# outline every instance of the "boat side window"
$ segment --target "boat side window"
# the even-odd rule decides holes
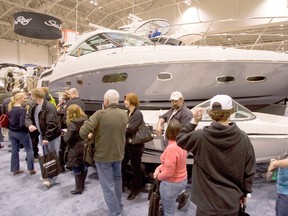
[[[235,101],[233,99],[232,105],[235,111],[230,117],[230,121],[245,121],[253,119],[257,117],[249,110]],[[212,121],[212,120],[209,115],[208,112],[210,104],[210,100],[208,100],[196,106],[196,107],[200,107],[204,108],[204,112],[202,117],[202,121]]]
[[[128,76],[128,74],[126,73],[115,73],[111,74],[107,74],[103,76],[102,81],[104,83],[109,83],[122,82],[126,81],[126,80]]]
[[[73,56],[77,57],[101,50],[110,49],[115,47],[115,45],[108,39],[104,37],[100,34],[98,34],[88,39],[81,44],[74,50],[72,51],[70,55]]]
[[[261,76],[250,76],[246,77],[246,81],[249,82],[255,83],[256,82],[262,82],[266,80],[266,78],[267,77],[263,76],[259,75]]]
[[[105,33],[105,35],[118,44],[122,46],[140,46],[153,45],[153,44],[149,39],[139,36],[131,34],[126,33],[110,32],[112,33]]]
[[[216,78],[217,82],[220,83],[231,83],[235,81],[235,78],[231,76],[220,76]]]

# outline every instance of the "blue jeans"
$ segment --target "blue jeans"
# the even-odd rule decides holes
[[[82,173],[83,172],[87,171],[88,170],[86,164],[84,163],[82,164],[81,165],[72,167],[72,168],[74,175],[78,175]]]
[[[20,170],[19,161],[19,154],[20,144],[23,144],[24,148],[25,148],[27,160],[27,164],[28,170],[34,170],[34,159],[32,147],[32,143],[28,132],[17,132],[9,130],[11,132],[9,132],[11,143],[12,148],[11,161],[11,172],[14,172]]]
[[[0,128],[0,142],[3,142],[4,140],[3,131],[2,133],[2,128]]]
[[[180,182],[170,182],[163,180],[160,184],[160,192],[161,202],[163,210],[163,215],[166,216],[173,216],[175,215],[176,207],[176,200],[178,196],[186,187],[187,183],[187,179],[184,180]]]
[[[287,216],[288,214],[288,195],[282,194],[277,194],[276,206],[275,208],[276,212],[276,216]]]
[[[95,162],[97,169],[98,174],[105,201],[108,207],[109,211],[109,216],[121,216],[122,208],[123,210],[122,195],[122,184],[121,165],[121,161],[117,161],[115,162]]]

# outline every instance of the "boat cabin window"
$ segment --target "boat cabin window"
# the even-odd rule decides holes
[[[246,81],[249,82],[262,82],[266,80],[266,77],[264,76],[250,76],[246,78]]]
[[[153,43],[149,40],[143,37],[131,34],[114,32],[106,32],[108,33],[104,33],[98,34],[88,39],[78,46],[76,49],[72,51],[70,55],[73,56],[77,57],[101,50],[112,49],[117,47],[134,46],[138,46],[153,45]]]
[[[41,87],[48,87],[49,83],[49,81],[47,80],[43,80],[41,84]]]
[[[43,72],[40,76],[40,80],[41,79],[48,76],[52,74],[53,70],[49,70],[51,71],[48,71],[44,73]]]
[[[172,78],[172,74],[168,72],[162,72],[157,75],[157,80],[164,81],[171,80]]]
[[[117,47],[112,42],[99,34],[88,39],[77,47],[70,55],[73,56],[77,57],[91,53],[99,50],[110,49],[114,47]]]
[[[245,120],[245,121],[253,119],[257,117],[249,110],[235,101],[233,99],[233,103],[232,104],[235,111],[230,117],[230,121],[241,121]],[[208,112],[210,104],[210,100],[208,100],[196,106],[197,107],[201,107],[205,109],[204,113],[202,117],[202,121],[212,121],[212,120],[209,115]]]
[[[235,78],[231,76],[220,76],[216,78],[217,82],[220,83],[231,83],[235,81]]]
[[[131,34],[123,33],[116,33],[113,32],[109,33],[105,33],[105,35],[118,44],[125,47],[126,46],[138,46],[153,45],[153,44],[150,40],[143,37]]]
[[[104,83],[108,83],[123,82],[127,79],[128,75],[127,73],[115,73],[111,74],[108,74],[103,76],[102,81]]]

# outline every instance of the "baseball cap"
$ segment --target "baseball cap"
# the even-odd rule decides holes
[[[170,97],[170,101],[173,100],[179,100],[180,98],[184,98],[183,97],[182,93],[178,91],[173,91],[175,92],[172,92]]]
[[[229,110],[233,108],[232,103],[232,98],[230,96],[226,95],[217,95],[213,97],[210,101],[210,110]]]

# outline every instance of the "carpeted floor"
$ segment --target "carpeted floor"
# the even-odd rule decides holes
[[[13,176],[10,170],[10,154],[7,147],[8,143],[3,142],[4,148],[0,149],[0,158],[1,188],[0,190],[1,216],[32,216],[36,215],[43,216],[92,216],[108,216],[108,210],[104,201],[102,191],[98,180],[95,176],[95,170],[91,167],[89,168],[88,177],[86,181],[86,188],[83,194],[74,196],[69,193],[74,189],[74,177],[72,172],[66,172],[57,176],[56,185],[47,190],[42,184],[38,161],[34,163],[37,171],[36,175],[30,176],[27,170],[25,159],[25,153],[22,149],[20,152],[20,167],[26,172],[18,176]],[[275,183],[266,183],[260,174],[255,181],[254,190],[247,206],[247,212],[252,216],[271,216],[275,215],[274,206],[275,206],[276,190]],[[128,191],[123,193],[124,211],[124,216],[146,216],[148,213],[148,208],[147,193],[142,193],[130,202],[126,199],[128,195]],[[191,207],[187,213],[177,211],[176,216],[194,215],[196,209]],[[263,166],[258,169],[266,169]]]

